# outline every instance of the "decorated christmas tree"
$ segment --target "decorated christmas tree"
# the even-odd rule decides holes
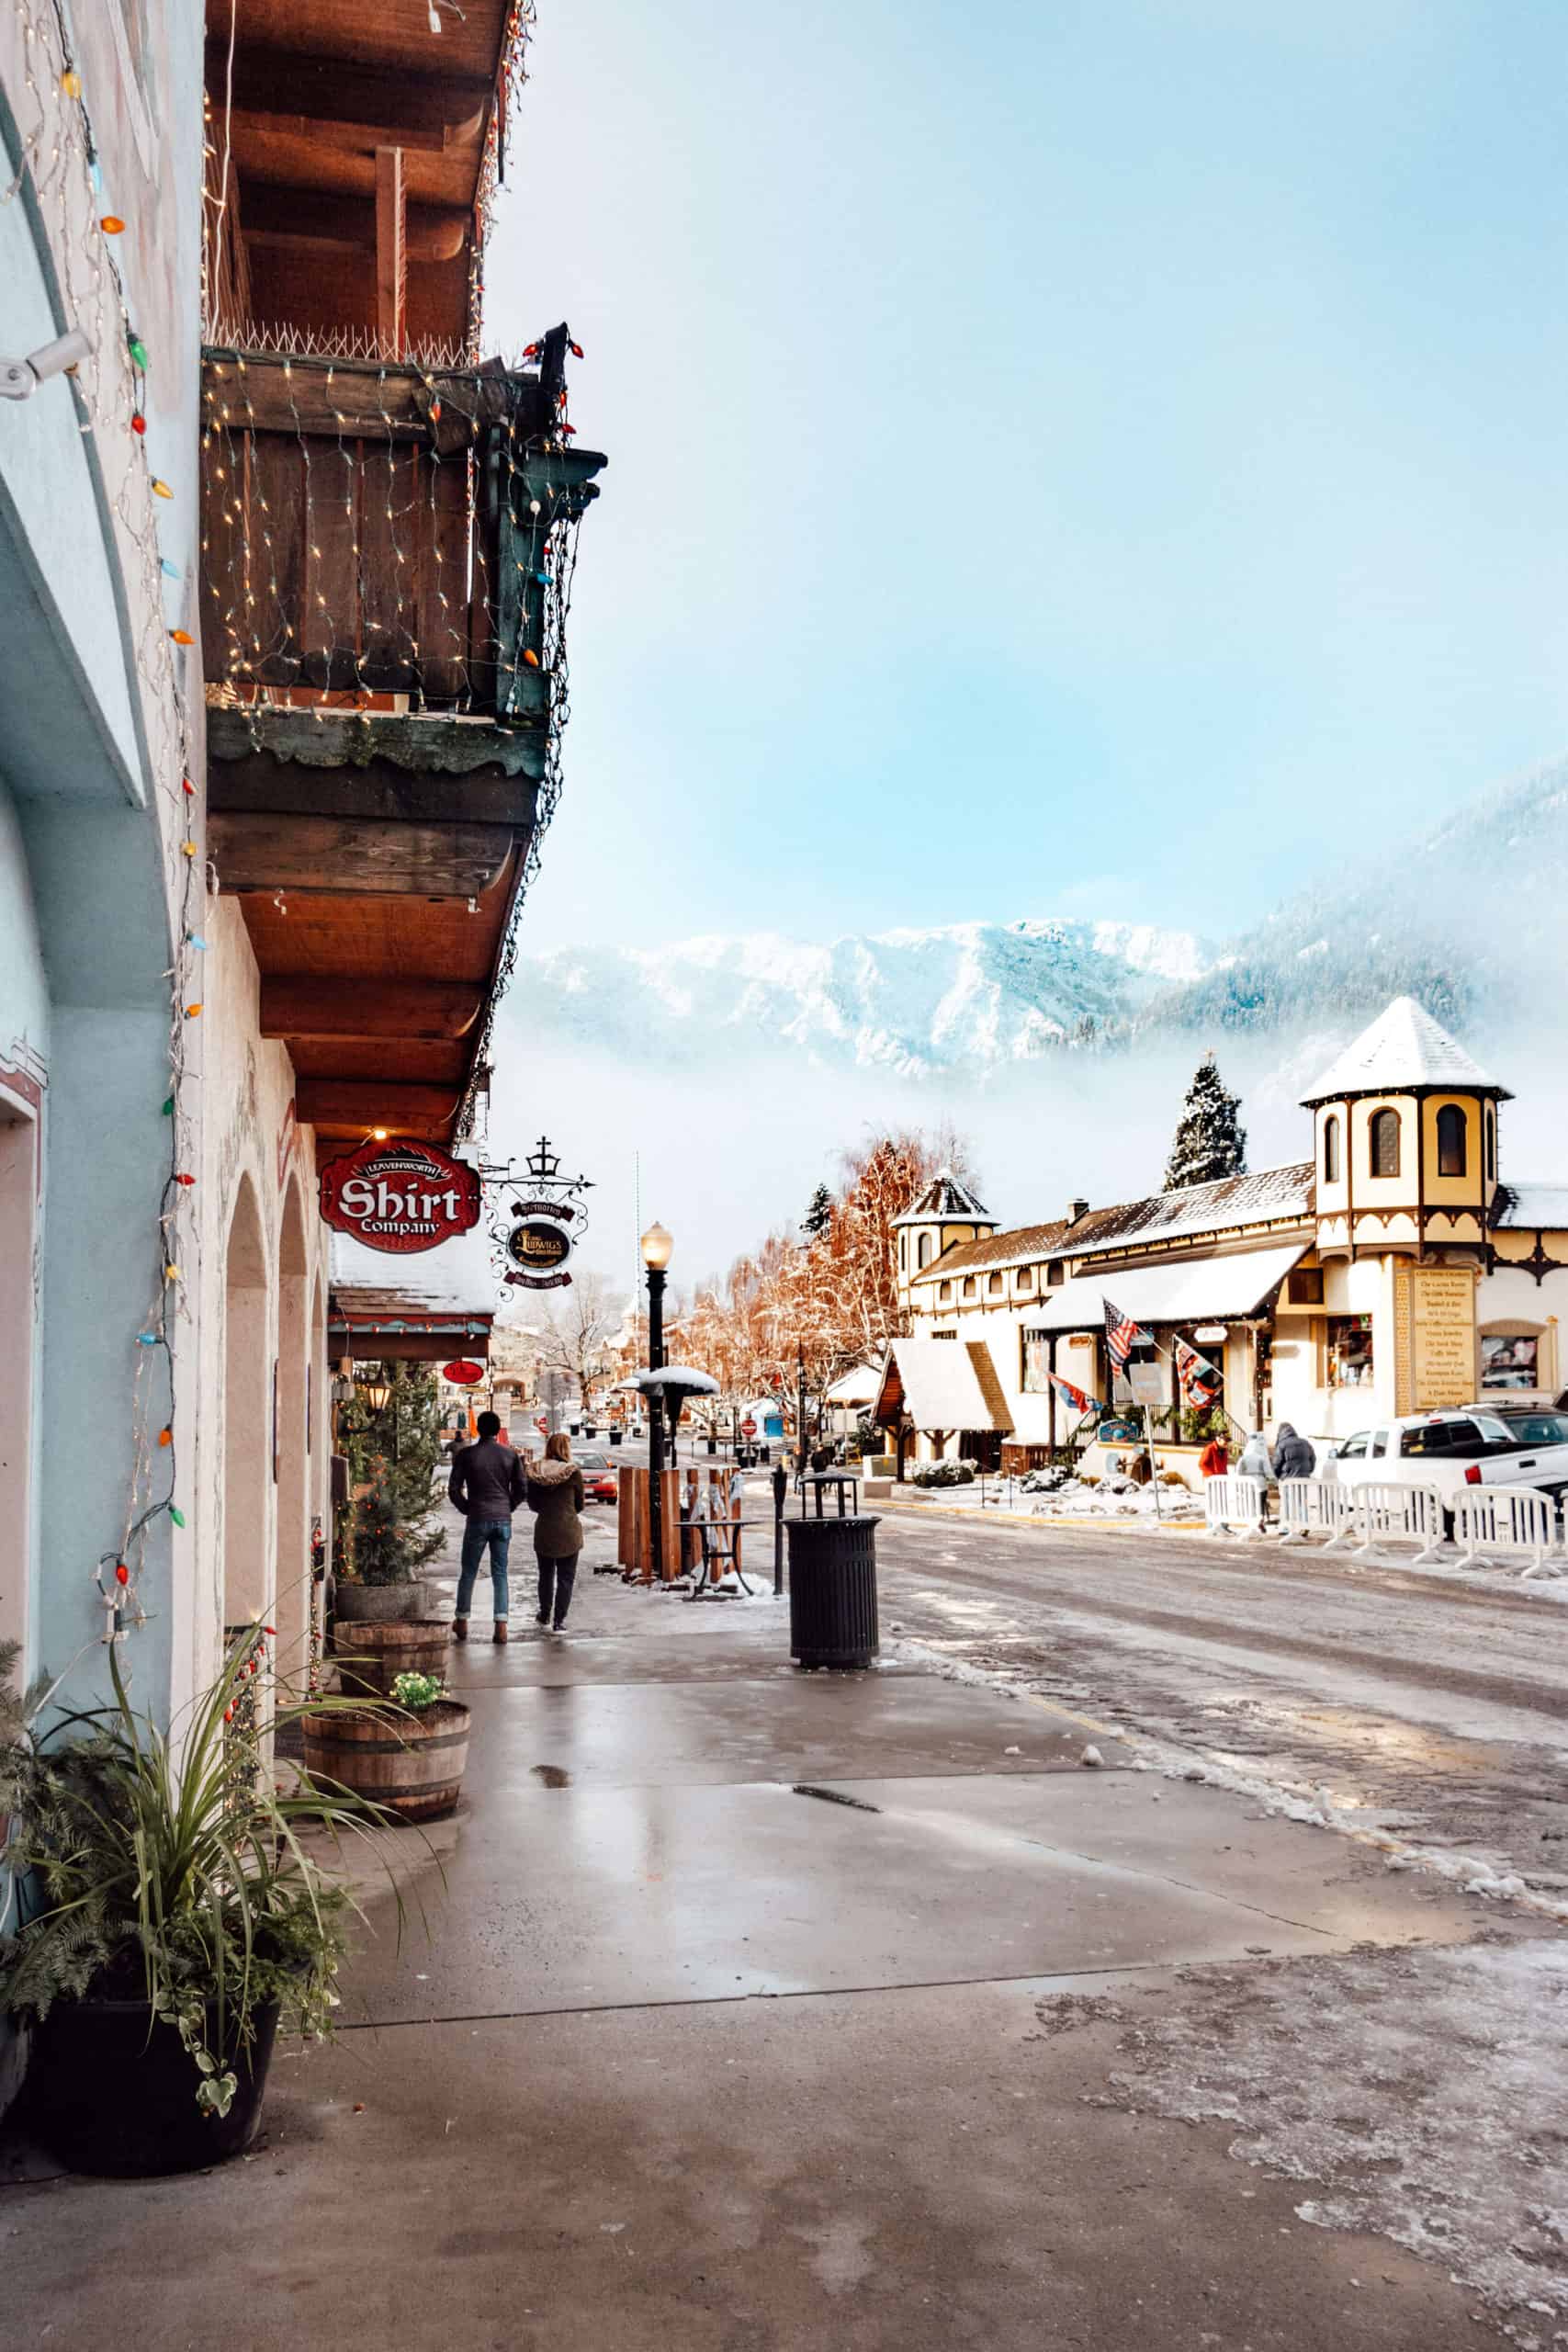
[[[367,1478],[370,1487],[353,1506],[352,1555],[354,1576],[371,1585],[409,1581],[446,1544],[445,1532],[432,1518],[434,1474],[442,1451],[439,1393],[434,1371],[424,1364],[388,1363],[378,1368],[389,1389],[386,1405],[378,1412],[357,1399],[340,1424],[355,1485]]]
[[[1164,1182],[1166,1192],[1244,1173],[1246,1167],[1246,1134],[1238,1120],[1239,1100],[1224,1086],[1212,1053],[1203,1058],[1189,1089],[1175,1132]]]

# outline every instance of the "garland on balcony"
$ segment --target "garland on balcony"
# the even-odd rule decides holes
[[[195,924],[202,865],[179,651],[194,641],[181,616],[171,624],[164,605],[165,582],[184,580],[183,568],[162,554],[156,523],[158,502],[197,497],[195,482],[175,487],[153,471],[144,387],[164,356],[149,350],[141,334],[114,249],[128,222],[115,209],[63,10],[56,0],[17,0],[13,21],[20,48],[19,73],[7,76],[20,150],[0,203],[26,198],[45,233],[64,326],[82,328],[93,347],[71,379],[86,461],[113,525],[114,551],[129,586],[141,585],[141,628],[128,649],[141,689],[135,714],[147,771],[159,803],[158,834],[164,859],[165,899],[177,930],[167,977],[170,1001],[167,1159],[157,1219],[155,1268],[146,1316],[121,1341],[130,1351],[131,1474],[118,1540],[97,1555],[91,1577],[104,1612],[103,1641],[118,1640],[147,1618],[141,1592],[147,1533],[161,1518],[180,1528],[175,1339],[182,1292],[197,1272],[197,1222],[185,1214],[198,1133],[187,1102],[190,1028],[203,1009],[197,973],[204,943]]]

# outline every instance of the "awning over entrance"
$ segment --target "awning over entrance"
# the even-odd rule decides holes
[[[902,1339],[891,1343],[877,1394],[874,1418],[882,1426],[894,1426],[906,1412],[919,1430],[1010,1432],[1012,1421],[987,1346],[980,1341]]]
[[[360,1361],[441,1362],[458,1355],[488,1361],[491,1321],[491,1316],[423,1316],[411,1313],[405,1302],[392,1295],[334,1291],[328,1317],[327,1351],[333,1362],[345,1356]]]
[[[1082,1275],[1050,1292],[1025,1311],[1032,1328],[1056,1332],[1098,1330],[1103,1327],[1106,1297],[1126,1315],[1145,1325],[1180,1325],[1247,1317],[1256,1313],[1311,1245],[1299,1241],[1269,1249],[1178,1261],[1164,1265],[1107,1270]]]
[[[481,1227],[434,1249],[400,1257],[371,1250],[347,1235],[333,1233],[332,1248],[332,1283],[328,1313],[328,1353],[333,1360],[348,1355],[360,1361],[441,1361],[458,1356],[488,1360],[496,1285],[489,1263],[489,1243]]]

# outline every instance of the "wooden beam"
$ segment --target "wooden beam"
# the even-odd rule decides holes
[[[313,766],[288,757],[287,747],[299,741],[310,750],[310,736],[299,737],[277,723],[278,752],[260,748],[237,760],[209,753],[209,811],[229,814],[316,816],[391,823],[502,825],[525,833],[533,827],[538,786],[528,774],[507,775],[497,764],[467,774],[417,773],[388,760],[372,759],[363,766]],[[516,733],[506,739],[509,755],[515,756]]]
[[[227,39],[213,39],[207,44],[207,81],[216,111],[221,109],[230,93],[236,118],[249,117],[266,133],[324,138],[335,144],[388,145],[438,152],[467,144],[479,136],[491,90],[485,77],[364,63],[262,45],[242,45],[235,50],[231,81]]]
[[[330,190],[292,187],[248,178],[242,184],[241,220],[245,239],[310,251],[334,250],[358,253],[377,248],[378,198],[354,196]],[[407,258],[422,262],[449,261],[460,254],[471,223],[471,213],[464,208],[413,204],[407,207]]]
[[[379,147],[376,153],[377,186],[376,220],[378,329],[382,356],[391,361],[404,357],[406,341],[407,253],[407,206],[403,151],[400,146]]]
[[[332,1134],[366,1136],[378,1128],[428,1139],[446,1136],[461,1101],[459,1088],[372,1081],[304,1079],[297,1083],[295,1098],[298,1122]]]
[[[511,827],[457,823],[434,825],[367,822],[282,813],[270,816],[209,811],[208,841],[223,888],[304,895],[313,893],[478,898],[499,877],[515,845]]]
[[[477,985],[407,979],[373,980],[283,976],[262,978],[259,1022],[263,1035],[316,1042],[390,1038],[448,1041],[463,1038],[479,1015],[484,993]]]

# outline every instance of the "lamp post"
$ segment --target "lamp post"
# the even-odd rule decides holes
[[[664,1355],[662,1318],[666,1272],[672,1251],[672,1236],[656,1222],[640,1238],[649,1294],[649,1368],[656,1372],[663,1368]],[[649,1392],[649,1527],[653,1576],[662,1578],[662,1548],[663,1391],[656,1389]]]

